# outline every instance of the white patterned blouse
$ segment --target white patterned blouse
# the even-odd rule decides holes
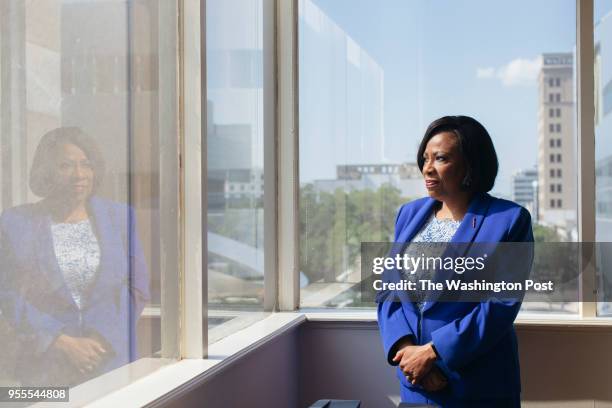
[[[55,255],[62,274],[75,302],[79,309],[83,309],[84,298],[86,291],[95,278],[100,262],[100,248],[89,219],[74,223],[59,223],[51,225]]]
[[[450,219],[437,219],[433,213],[427,221],[411,241],[413,243],[433,243],[426,248],[427,256],[441,256],[446,246],[442,245],[451,241],[461,222]],[[419,291],[415,291],[413,300],[420,312],[424,305],[424,292]],[[408,279],[417,281],[423,278],[426,273],[433,273],[433,271],[422,270],[418,273],[407,276]],[[417,252],[423,252],[424,248],[421,244]],[[413,256],[419,256],[420,254],[413,254]]]

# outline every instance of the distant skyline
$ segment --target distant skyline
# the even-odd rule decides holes
[[[403,0],[299,0],[313,2],[366,52],[381,68],[384,74],[384,157],[388,163],[414,162],[418,143],[427,125],[438,116],[460,114],[474,116],[488,129],[494,141],[500,161],[500,171],[494,192],[510,195],[511,175],[516,171],[535,166],[537,158],[538,89],[537,80],[539,55],[551,52],[573,52],[575,45],[575,0],[553,0],[502,2],[479,0],[445,0],[408,2]],[[300,178],[302,182],[335,177],[335,166],[342,163],[324,152],[328,141],[322,140],[314,132],[300,135],[301,143],[322,146],[318,155],[302,153],[300,157]],[[300,99],[301,120],[305,117],[315,117],[312,112],[317,101]],[[301,83],[307,87],[316,87],[317,76],[306,74],[302,65],[301,75],[306,76],[312,83]],[[605,14],[605,7],[598,1],[596,5],[596,17]],[[372,164],[380,159],[373,157]]]

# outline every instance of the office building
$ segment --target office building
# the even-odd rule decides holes
[[[538,176],[537,169],[533,168],[534,169],[525,169],[515,172],[512,176],[512,200],[525,207],[533,209],[533,202],[538,199],[535,195],[536,190],[534,182],[537,182]]]
[[[569,231],[575,228],[576,216],[576,190],[574,113],[575,109],[574,96],[573,75],[574,57],[572,53],[544,53],[542,57],[542,63],[538,78],[539,93],[538,127],[538,194],[539,222],[563,228]]]
[[[339,188],[346,192],[366,189],[375,190],[386,184],[399,190],[402,197],[411,199],[424,196],[427,194],[424,184],[423,177],[416,163],[404,163],[400,164],[362,164],[340,165],[336,166],[336,179],[316,180],[314,182],[315,189],[319,192],[326,192],[331,193]]]

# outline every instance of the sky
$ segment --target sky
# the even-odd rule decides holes
[[[537,83],[538,57],[545,52],[572,52],[575,46],[575,0],[517,0],[512,2],[483,0],[310,0],[355,41],[384,71],[384,110],[385,158],[390,163],[414,162],[418,142],[428,124],[439,116],[463,114],[475,117],[488,129],[493,139],[500,161],[500,172],[494,193],[510,196],[510,176],[514,171],[535,166],[537,158],[538,87]],[[300,177],[302,182],[335,177],[336,158],[330,155],[313,153],[300,156]],[[314,132],[310,134],[300,134],[300,143],[325,146],[326,141]],[[300,118],[312,115],[317,101],[300,99]],[[597,0],[595,14],[601,16],[612,7]],[[316,76],[310,76],[311,84],[301,82],[301,86],[316,87]]]

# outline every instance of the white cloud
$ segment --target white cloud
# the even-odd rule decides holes
[[[482,79],[487,79],[496,78],[500,80],[504,86],[510,87],[515,86],[531,86],[536,84],[538,74],[541,68],[541,57],[537,57],[533,59],[518,58],[511,61],[509,63],[498,68],[489,67],[485,68],[477,68],[476,77]]]

